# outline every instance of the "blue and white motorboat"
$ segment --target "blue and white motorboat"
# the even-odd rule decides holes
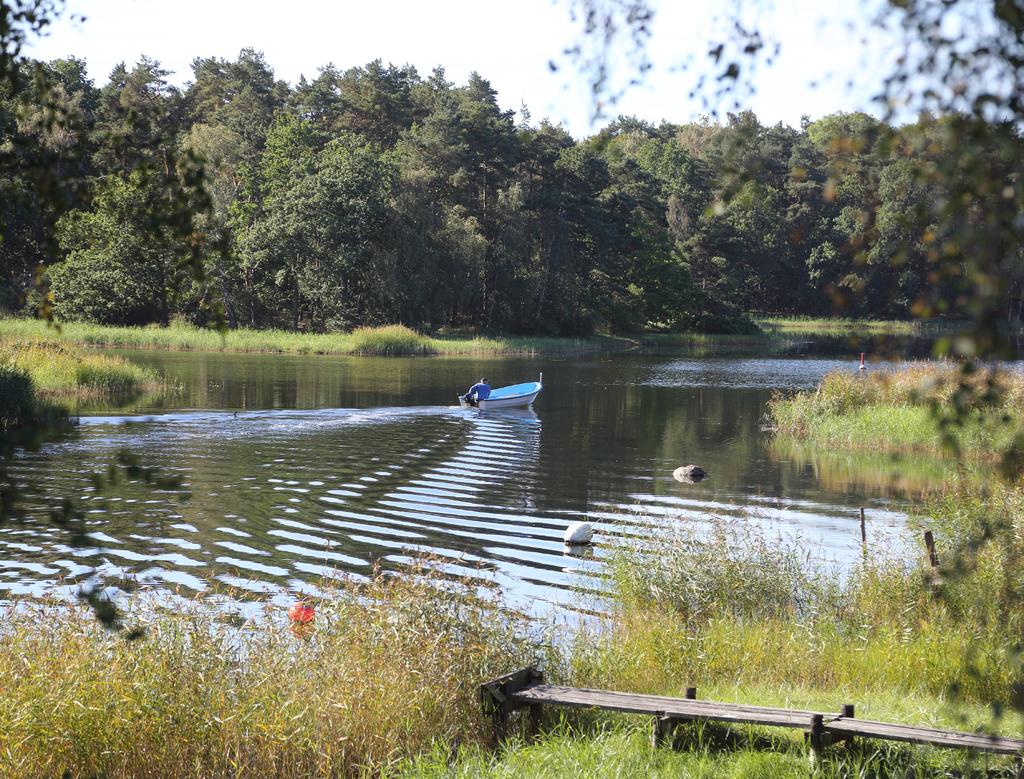
[[[488,397],[477,402],[476,406],[482,410],[501,408],[530,407],[542,389],[543,374],[541,373],[538,381],[507,386],[492,390]],[[465,397],[460,395],[459,400],[460,406],[465,407],[472,406]]]

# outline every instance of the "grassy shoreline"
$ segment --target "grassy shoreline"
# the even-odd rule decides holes
[[[473,597],[470,584],[449,583],[446,589],[415,575],[399,581],[381,575],[366,583],[334,586],[332,596],[319,601],[313,629],[292,636],[283,618],[238,628],[224,625],[209,608],[186,606],[128,613],[130,628],[146,628],[143,637],[131,641],[105,630],[82,609],[64,604],[7,610],[0,636],[0,775],[24,777],[292,777],[380,775],[393,769],[402,759],[431,750],[436,743],[480,742],[484,734],[476,693],[477,675],[502,672],[506,664],[527,661],[519,620],[488,600]]]
[[[776,439],[851,452],[878,453],[888,455],[915,455],[946,456],[954,442],[962,457],[983,461],[994,461],[1021,430],[1024,420],[1024,375],[1007,372],[991,373],[983,370],[969,379],[980,392],[991,375],[997,384],[999,395],[995,402],[966,408],[962,422],[954,429],[943,431],[932,408],[949,408],[959,390],[960,375],[951,363],[918,363],[898,371],[834,372],[825,376],[816,390],[776,396],[769,402],[766,417],[769,429]],[[955,434],[955,442],[946,434]]]
[[[628,339],[606,336],[582,338],[532,337],[430,337],[399,325],[371,328],[360,328],[348,333],[301,333],[277,330],[253,330],[242,328],[221,333],[214,330],[181,325],[165,327],[118,327],[76,323],[62,323],[59,330],[39,320],[13,319],[0,319],[0,338],[33,338],[92,347],[218,352],[281,353],[333,355],[420,356],[526,356],[538,354],[576,354],[633,348],[637,342]]]
[[[753,321],[764,333],[772,335],[833,336],[868,337],[873,336],[914,336],[948,334],[963,329],[967,323],[951,320],[886,320],[852,319],[837,317],[814,318],[808,317],[754,317]]]
[[[614,611],[599,624],[543,632],[480,591],[478,579],[439,584],[425,572],[340,585],[315,602],[317,615],[311,630],[291,635],[281,609],[262,621],[228,629],[209,608],[135,612],[126,625],[147,627],[146,636],[131,642],[103,630],[87,615],[69,608],[10,611],[0,632],[0,774],[24,776],[284,776],[615,776],[654,770],[669,775],[718,775],[747,766],[756,776],[806,777],[807,747],[799,735],[772,729],[707,725],[684,729],[682,751],[650,750],[647,718],[605,713],[547,711],[539,743],[527,744],[516,729],[506,750],[489,750],[490,724],[481,714],[475,688],[483,679],[540,661],[552,682],[672,695],[695,683],[702,698],[827,711],[852,700],[861,717],[1016,735],[1024,723],[1016,714],[994,721],[988,703],[1012,701],[1019,675],[1009,657],[1021,620],[998,595],[1000,581],[951,581],[947,598],[936,599],[920,568],[895,558],[874,559],[843,582],[802,565],[800,549],[721,524],[711,536],[669,532],[657,549],[624,547],[613,557]],[[971,765],[967,753],[868,742],[828,753],[826,769],[838,775],[955,772]]]
[[[345,333],[303,333],[280,330],[256,330],[244,328],[222,332],[184,325],[133,327],[120,327],[71,322],[61,324],[59,330],[40,321],[20,318],[0,318],[0,338],[34,338],[93,347],[218,352],[319,354],[324,355],[433,356],[457,357],[555,355],[571,355],[641,348],[712,347],[757,347],[809,337],[908,335],[938,334],[955,329],[956,323],[931,323],[863,320],[797,319],[765,318],[756,320],[761,333],[739,334],[669,333],[651,332],[622,336],[598,336],[582,337],[425,335],[400,325],[361,328]]]
[[[162,392],[168,389],[166,381],[153,370],[133,363],[120,357],[97,354],[73,345],[37,339],[5,339],[0,335],[0,430],[5,431],[36,423],[45,427],[67,416],[66,404],[109,400],[116,397],[135,396],[145,392]]]
[[[72,608],[8,610],[0,630],[0,775],[126,777],[215,775],[464,777],[661,775],[807,777],[807,747],[798,734],[751,727],[695,726],[684,729],[682,751],[649,748],[648,719],[603,713],[549,711],[537,744],[514,739],[501,753],[488,750],[489,725],[480,712],[475,685],[494,675],[538,661],[552,682],[675,696],[694,683],[702,698],[830,711],[850,701],[864,718],[1020,735],[1024,717],[1014,711],[1024,679],[1016,648],[1023,633],[1024,490],[1018,486],[962,481],[918,504],[939,544],[943,583],[937,588],[919,549],[873,549],[845,575],[811,561],[808,550],[741,523],[709,522],[691,530],[666,528],[656,545],[621,545],[611,555],[611,612],[601,620],[543,631],[481,593],[480,580],[437,582],[425,570],[342,585],[318,601],[313,629],[293,636],[280,610],[264,622],[229,628],[207,608],[133,613],[127,626],[145,625],[146,636],[131,642],[101,629],[90,616]],[[920,443],[926,404],[950,402],[949,367],[928,365],[897,374],[833,374],[816,391],[773,400],[770,413],[781,436],[797,432],[812,446],[821,419],[874,419],[880,413],[909,419],[909,436],[888,441],[899,446]],[[825,775],[955,775],[976,770],[979,760],[966,753],[868,741],[828,752]],[[835,449],[854,450],[877,434],[859,422],[842,436],[825,437]],[[1003,390],[1007,410],[1021,405],[1024,380],[1011,377]],[[973,451],[996,448],[992,428],[979,420]],[[1008,759],[984,758],[985,769],[1011,769]],[[972,550],[968,565],[954,554],[961,547]]]

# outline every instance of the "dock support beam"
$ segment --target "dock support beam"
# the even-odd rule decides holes
[[[810,749],[809,757],[812,764],[816,765],[820,763],[822,756],[825,744],[824,720],[822,714],[813,714],[810,721],[810,727],[807,736]]]
[[[485,714],[489,716],[493,725],[493,746],[497,749],[506,738],[508,726],[508,715],[517,710],[524,708],[524,704],[515,704],[508,696],[529,686],[543,683],[543,673],[534,667],[528,667],[492,680],[481,685],[479,689],[480,700]],[[528,706],[527,732],[530,737],[536,736],[539,730],[542,708],[542,704],[536,703]]]

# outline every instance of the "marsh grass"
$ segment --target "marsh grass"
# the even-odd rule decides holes
[[[134,396],[146,392],[158,393],[168,390],[167,384],[153,371],[134,364],[121,358],[92,353],[73,346],[36,339],[0,340],[0,430],[5,432],[20,428],[39,427],[40,431],[60,428],[67,419],[66,401],[73,400],[78,403],[106,403],[117,397]]]
[[[30,338],[102,348],[125,348],[220,352],[281,353],[396,356],[403,355],[484,356],[529,355],[541,353],[560,353],[571,354],[625,348],[635,343],[624,339],[605,337],[578,338],[445,336],[429,337],[401,325],[360,328],[350,333],[302,333],[278,330],[257,330],[241,328],[224,332],[178,324],[167,327],[117,327],[77,323],[62,323],[58,331],[40,320],[0,319],[0,338]]]
[[[1020,626],[1018,599],[999,594],[999,581],[950,580],[941,596],[913,557],[887,556],[868,560],[844,577],[814,562],[801,545],[737,524],[719,523],[710,532],[670,531],[653,546],[632,542],[614,551],[611,568],[613,605],[607,621],[576,632],[560,657],[546,668],[550,679],[574,685],[679,696],[692,684],[702,699],[824,711],[852,702],[862,718],[1019,736],[1024,718],[1005,707],[997,718],[993,702],[1005,706],[1015,699],[1021,675],[1013,659]],[[538,743],[517,742],[498,754],[469,743],[458,750],[441,745],[404,765],[393,775],[405,777],[541,777],[696,776],[807,777],[809,756],[801,732],[700,722],[680,728],[674,750],[649,747],[650,718],[596,711],[548,709]],[[812,775],[825,777],[1014,775],[1012,762],[1004,758],[867,740],[831,748]]]
[[[102,631],[91,617],[65,607],[24,606],[5,613],[0,634],[0,775],[33,777],[268,776],[403,776],[442,777],[689,775],[807,776],[807,750],[799,734],[753,727],[691,726],[680,733],[679,751],[649,749],[649,719],[609,713],[548,710],[538,744],[514,741],[502,752],[491,752],[476,690],[481,681],[543,658],[549,679],[576,685],[672,695],[695,683],[701,698],[829,711],[854,701],[860,717],[970,730],[982,728],[1015,735],[1023,723],[1017,714],[993,721],[990,703],[1011,703],[1020,678],[1011,650],[1022,625],[1003,577],[951,580],[941,598],[913,560],[883,559],[867,562],[844,579],[814,565],[802,547],[732,524],[707,533],[668,532],[655,547],[625,546],[614,553],[612,572],[614,607],[605,621],[561,635],[543,635],[492,597],[479,597],[479,581],[439,579],[425,567],[401,578],[376,575],[367,583],[342,583],[318,600],[314,628],[303,638],[288,633],[282,613],[240,626],[203,607],[129,613],[128,626],[146,625],[145,637],[132,643]],[[979,760],[964,753],[866,742],[829,751],[820,776],[928,776],[975,769]],[[946,517],[951,526],[978,527],[983,503],[951,502],[970,515]],[[1016,557],[1003,558],[1003,574],[1012,578]],[[1021,498],[1006,496],[1007,513],[1021,509]],[[1005,761],[985,757],[984,766],[1003,768]]]
[[[31,378],[25,371],[15,366],[0,364],[0,432],[5,433],[24,424],[34,416],[37,408],[37,401]]]
[[[352,353],[360,355],[395,356],[433,355],[437,353],[430,339],[402,325],[391,325],[382,327],[362,327],[352,331],[350,349]]]
[[[965,323],[953,321],[936,320],[932,321],[912,320],[873,320],[840,318],[782,317],[754,317],[755,324],[766,333],[777,334],[797,334],[807,336],[842,336],[861,337],[885,335],[916,335],[948,333],[964,328]]]
[[[38,339],[0,340],[0,364],[29,378],[34,389],[43,396],[52,398],[69,397],[84,399],[120,394],[162,389],[165,385],[161,378],[152,370],[132,363],[122,358],[93,353],[68,345]]]
[[[306,639],[288,633],[283,612],[260,624],[228,628],[208,607],[129,615],[130,624],[146,624],[146,636],[131,642],[102,630],[91,616],[63,608],[25,607],[8,611],[0,635],[0,775],[24,777],[302,777],[378,775],[439,744],[477,743],[485,733],[476,688],[482,678],[529,662],[521,621],[494,600],[473,595],[474,583],[432,580],[418,575],[398,579],[378,575],[366,584],[344,584],[316,604],[317,617]]]
[[[869,560],[844,577],[814,562],[799,544],[735,524],[720,523],[709,532],[668,531],[652,547],[633,542],[616,550],[612,560],[613,607],[606,621],[578,631],[546,669],[551,680],[572,685],[681,696],[687,686],[696,685],[701,699],[824,711],[854,702],[858,717],[936,727],[1019,735],[1024,726],[1022,715],[1006,710],[996,718],[992,704],[1014,701],[1021,675],[1013,660],[1020,621],[1015,599],[997,595],[999,581],[954,580],[941,598],[914,559],[891,557]],[[696,776],[807,777],[809,752],[800,732],[699,722],[679,729],[674,750],[649,747],[650,718],[596,711],[548,709],[538,743],[518,742],[497,754],[470,743],[458,749],[441,745],[403,765],[394,775],[405,777],[541,777]],[[861,739],[853,744],[831,748],[812,776],[947,776],[968,775],[1013,776],[1012,762],[1004,758]]]
[[[1023,622],[1018,594],[1010,586],[1018,555],[993,554],[974,576],[950,577],[938,598],[915,552],[869,557],[845,576],[813,564],[801,548],[741,526],[723,526],[708,537],[682,531],[666,534],[654,550],[626,546],[616,552],[612,565],[616,603],[609,630],[580,634],[574,642],[566,675],[585,686],[676,694],[687,684],[820,690],[859,701],[894,692],[941,701],[955,690],[958,700],[972,704],[1011,703],[1020,675],[1013,650]]]
[[[769,428],[776,436],[849,451],[864,450],[893,453],[944,454],[949,443],[934,411],[961,405],[962,421],[954,432],[960,453],[980,459],[995,459],[1020,431],[1024,398],[1024,375],[1005,371],[982,370],[965,377],[951,364],[917,363],[895,371],[837,372],[826,374],[816,390],[776,396],[768,403],[767,417]]]

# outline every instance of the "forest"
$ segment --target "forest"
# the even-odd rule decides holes
[[[575,139],[559,125],[501,108],[490,82],[474,72],[463,86],[450,82],[440,67],[424,78],[414,68],[375,62],[345,70],[329,65],[291,87],[277,78],[261,53],[246,48],[235,61],[196,57],[188,85],[178,89],[158,62],[144,57],[131,67],[118,65],[99,89],[87,75],[85,61],[73,58],[41,64],[52,89],[0,94],[0,313],[51,312],[58,320],[137,325],[181,321],[324,332],[397,322],[420,329],[555,334],[622,333],[653,329],[734,332],[750,328],[749,314],[959,318],[967,315],[955,225],[941,218],[948,180],[933,170],[957,151],[950,119],[922,115],[913,123],[895,127],[861,112],[804,120],[801,127],[765,126],[750,111],[681,125],[619,117],[589,138]],[[1019,251],[1003,270],[1005,320],[1021,318],[1024,255]],[[1015,182],[1019,142],[993,148],[985,164]],[[966,220],[1017,201],[996,186],[964,210]],[[164,213],[192,212],[188,231],[151,215],[171,196]],[[58,173],[48,189],[32,178],[42,168]],[[31,85],[34,63],[22,64]]]

